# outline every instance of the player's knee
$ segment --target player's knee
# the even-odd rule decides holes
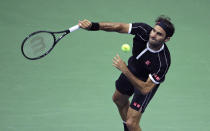
[[[120,102],[119,103],[119,98],[115,95],[112,96],[112,100],[115,104],[119,104]]]
[[[139,123],[135,121],[131,120],[127,120],[126,124],[129,130],[135,130],[140,128],[139,125]]]
[[[120,93],[117,91],[116,90],[112,97],[113,102],[116,104],[118,108],[124,108],[126,105],[126,107],[129,106],[129,96],[124,95]]]
[[[113,102],[118,106],[124,106],[125,104],[126,103],[122,101],[118,96],[114,95],[112,97]]]

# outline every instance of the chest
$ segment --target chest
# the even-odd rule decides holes
[[[135,65],[138,70],[144,70],[144,72],[152,73],[152,72],[156,71],[162,66],[164,65],[161,65],[161,61],[160,54],[158,53],[153,53],[149,51],[146,49],[144,50],[137,55],[134,59],[135,59]]]

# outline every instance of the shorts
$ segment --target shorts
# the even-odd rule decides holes
[[[156,87],[149,93],[145,95],[141,94],[141,92],[137,89],[133,87],[133,86],[128,79],[124,74],[121,74],[119,78],[117,79],[115,85],[116,85],[116,89],[121,93],[125,95],[131,96],[134,95],[132,100],[130,104],[130,107],[133,109],[142,113],[144,112],[147,106],[152,98],[156,92],[159,86],[160,85],[156,85]]]

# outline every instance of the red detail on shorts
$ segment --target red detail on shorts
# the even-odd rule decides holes
[[[133,104],[133,105],[138,108],[142,107],[139,105],[141,104],[136,103],[135,101]]]

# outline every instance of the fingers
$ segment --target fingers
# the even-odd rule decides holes
[[[113,64],[112,62],[112,64],[114,67],[119,68],[119,67],[122,62],[122,60],[118,54],[112,59]]]
[[[111,60],[114,62],[119,62],[119,59],[116,57],[115,57]]]
[[[121,60],[120,56],[117,54],[113,59],[117,60]]]
[[[116,57],[119,58],[120,58],[119,54],[117,54]]]
[[[118,63],[118,61],[114,59],[112,59],[112,63],[113,61],[112,65],[116,67],[117,67]]]
[[[117,63],[121,60],[118,54],[111,60],[115,63]]]
[[[81,28],[85,29],[89,29],[92,25],[92,23],[88,20],[85,19],[85,20],[80,21],[80,19],[78,24]]]
[[[111,60],[113,61],[112,65],[124,73],[125,71],[126,73],[128,69],[126,63],[122,60],[118,54]]]

